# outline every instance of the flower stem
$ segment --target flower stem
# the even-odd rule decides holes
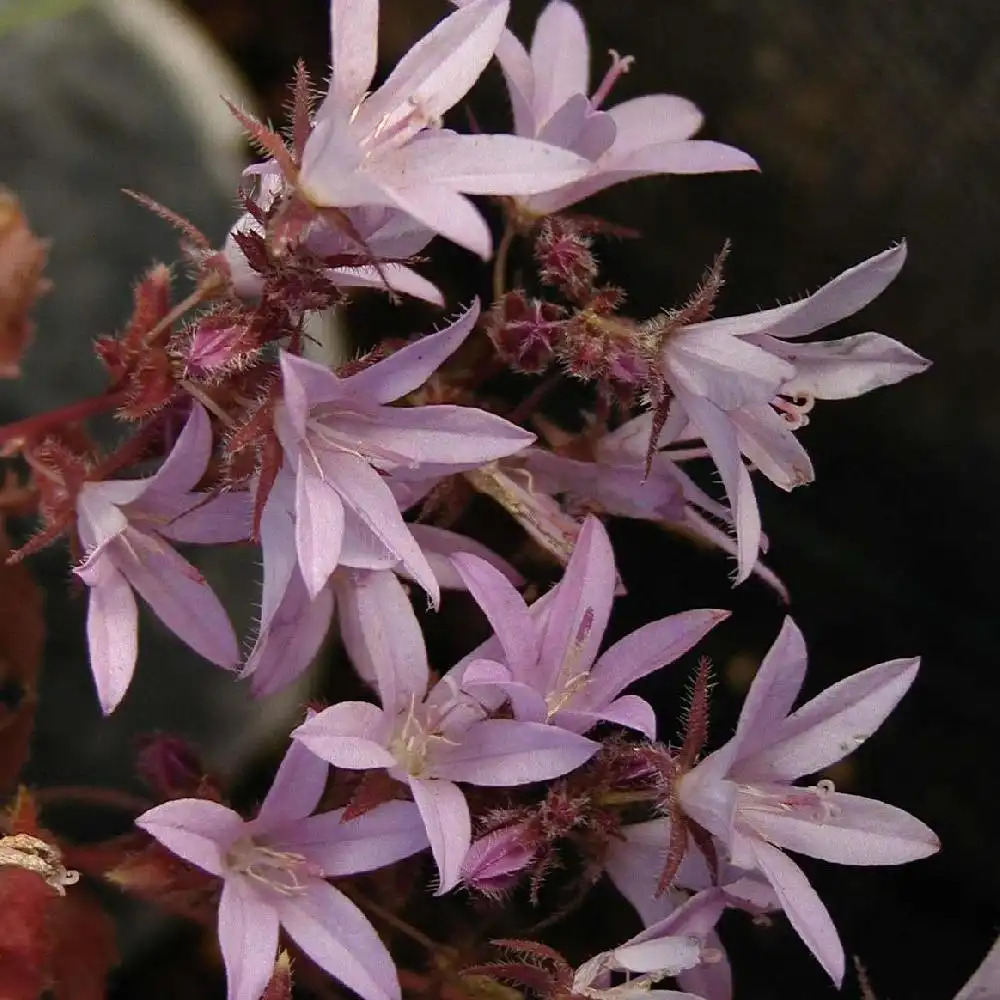
[[[340,889],[360,906],[374,914],[386,923],[413,940],[432,953],[444,956],[455,954],[454,950],[435,941],[413,926],[387,909],[372,900],[352,886],[340,885]]]
[[[499,243],[494,261],[492,276],[492,286],[493,302],[499,302],[506,290],[506,274],[510,249],[516,234],[516,228],[512,219],[508,214],[503,233]]]

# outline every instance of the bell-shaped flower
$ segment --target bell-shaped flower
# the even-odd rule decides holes
[[[237,641],[225,610],[198,570],[173,549],[171,542],[216,544],[245,540],[251,529],[249,496],[244,493],[226,493],[216,496],[192,492],[205,471],[212,451],[212,428],[203,407],[194,403],[185,427],[157,474],[145,479],[84,483],[76,499],[77,529],[87,557],[74,571],[90,589],[87,628],[91,666],[103,712],[112,712],[124,695],[134,671],[138,649],[138,611],[133,590],[139,593],[166,626],[200,655],[222,667],[234,668],[240,659]]]
[[[491,623],[500,651],[492,658],[484,653],[470,661],[462,673],[461,688],[472,694],[499,692],[509,698],[515,718],[584,733],[602,721],[624,725],[655,739],[655,715],[650,705],[638,696],[620,694],[626,687],[685,653],[730,613],[719,610],[690,611],[653,622],[623,638],[598,657],[615,594],[616,576],[613,552],[604,526],[592,515],[584,523],[563,578],[549,594],[529,608],[513,585],[491,566],[473,556],[454,556],[454,565]]]
[[[590,168],[589,161],[565,149],[512,135],[459,135],[441,128],[441,117],[468,92],[493,55],[509,10],[509,0],[475,0],[448,16],[406,54],[382,86],[369,94],[377,57],[378,0],[333,0],[331,7],[332,70],[328,94],[317,111],[314,129],[305,144],[297,188],[313,206],[345,209],[371,205],[399,208],[429,229],[487,258],[492,251],[488,226],[466,195],[531,195],[582,178]]]
[[[938,839],[926,825],[902,810],[878,801],[836,791],[826,779],[809,788],[792,785],[794,780],[835,763],[865,741],[894,708],[913,682],[919,665],[918,659],[901,659],[880,664],[842,680],[795,711],[789,712],[805,678],[806,652],[800,631],[788,618],[750,687],[733,738],[678,779],[678,797],[684,813],[724,845],[732,866],[761,872],[770,882],[791,924],[838,985],[844,973],[844,952],[830,915],[798,866],[784,853],[785,849],[841,864],[868,865],[899,864],[928,856],[940,848]]]
[[[441,894],[454,887],[461,877],[461,865],[471,845],[471,818],[468,804],[456,782],[495,787],[507,787],[553,779],[581,765],[597,751],[599,745],[583,737],[547,725],[510,719],[488,719],[480,705],[464,695],[445,677],[428,692],[429,671],[421,629],[407,599],[386,595],[384,600],[365,600],[359,604],[357,624],[363,639],[354,645],[364,659],[356,665],[361,676],[374,677],[382,707],[363,702],[342,702],[308,720],[291,734],[316,754],[338,767],[353,769],[386,769],[390,776],[407,784],[422,816],[438,868]],[[377,574],[379,588],[402,587],[392,574]]]
[[[311,815],[323,793],[328,767],[301,745],[293,742],[255,819],[248,821],[218,802],[184,798],[159,805],[139,816],[135,823],[179,857],[224,880],[218,914],[218,935],[227,976],[228,1000],[259,1000],[270,978],[278,948],[279,926],[320,967],[365,1000],[400,1000],[401,992],[394,964],[382,941],[358,907],[325,880],[378,869],[422,850],[428,844],[413,804],[399,801],[385,803],[354,819],[345,819],[343,809]]]
[[[526,448],[535,438],[508,421],[475,408],[451,405],[397,407],[385,405],[418,388],[465,339],[479,315],[476,303],[451,325],[410,345],[348,377],[340,378],[322,365],[282,352],[281,359],[283,398],[275,409],[274,428],[284,453],[285,467],[295,482],[294,519],[298,567],[309,596],[315,598],[339,564],[371,569],[398,564],[437,602],[438,587],[433,571],[404,521],[384,473],[399,479],[422,479],[475,467]],[[283,557],[265,535],[262,539],[265,559]]]
[[[632,59],[612,52],[613,64],[593,94],[589,94],[591,53],[585,24],[573,5],[564,0],[550,0],[538,20],[529,53],[511,33],[505,32],[496,47],[496,55],[504,71],[512,104],[516,134],[576,152],[591,164],[586,176],[544,193],[517,199],[525,211],[538,216],[557,212],[605,188],[635,178],[660,174],[696,174],[759,169],[748,154],[721,143],[691,138],[702,126],[703,116],[691,102],[675,95],[657,94],[630,99],[606,111],[600,110],[618,78],[629,69]]]
[[[737,535],[738,583],[749,575],[761,546],[761,523],[753,487],[743,456],[780,488],[789,490],[815,478],[809,456],[793,432],[804,424],[815,399],[853,397],[924,371],[929,362],[894,340],[872,332],[836,341],[799,343],[799,339],[852,315],[877,297],[897,275],[905,259],[905,244],[900,244],[844,272],[810,296],[784,306],[742,316],[713,319],[670,332],[659,351],[660,368],[673,400],[667,423],[657,442],[662,446],[701,437],[717,468],[730,503]]]

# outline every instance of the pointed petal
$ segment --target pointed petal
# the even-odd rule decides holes
[[[329,93],[330,112],[349,116],[369,88],[376,69],[379,7],[378,0],[332,0],[330,7],[331,52],[332,70]],[[321,115],[327,111],[325,102]]]
[[[806,395],[824,399],[843,399],[856,397],[878,388],[897,383],[928,368],[931,362],[888,336],[869,332],[837,340],[808,343],[788,343],[766,335],[754,339],[759,345],[785,359],[795,366],[795,374],[782,388],[783,393],[790,396]]]
[[[316,756],[302,743],[293,740],[284,756],[269,790],[253,823],[254,831],[269,830],[288,821],[300,820],[312,813],[319,802],[327,780],[329,769],[327,762]]]
[[[530,49],[531,63],[534,73],[534,93],[533,108],[537,122],[544,122],[568,99],[576,94],[587,94],[590,72],[590,50],[584,22],[574,7],[564,0],[550,0],[537,21]]]
[[[708,447],[719,472],[731,506],[736,532],[737,554],[737,571],[734,583],[742,583],[750,574],[760,552],[762,535],[760,516],[751,480],[740,455],[735,428],[724,413],[709,401],[680,389],[674,389]]]
[[[940,841],[929,827],[903,810],[876,800],[842,793],[831,792],[823,796],[820,805],[827,813],[815,818],[795,809],[785,812],[741,806],[741,816],[761,836],[776,846],[839,864],[862,865],[896,865],[927,857],[939,850]],[[787,786],[779,785],[773,787],[780,794],[787,794]]]
[[[508,664],[516,680],[527,680],[539,657],[539,642],[535,627],[523,598],[501,573],[482,560],[470,555],[456,555],[452,561],[466,587],[485,614],[501,644]]]
[[[690,329],[704,329],[710,327],[726,330],[730,335],[765,334],[781,338],[798,338],[826,327],[857,312],[877,297],[896,277],[903,265],[907,251],[905,241],[847,270],[811,295],[792,303],[772,309],[737,317],[711,320]]]
[[[411,778],[409,783],[414,800],[419,810],[430,842],[432,853],[438,868],[440,885],[434,895],[442,895],[456,886],[460,880],[462,863],[471,845],[471,819],[468,805],[461,790],[452,781]]]
[[[784,911],[793,927],[839,988],[843,979],[845,962],[844,952],[839,936],[827,910],[799,867],[779,850],[760,840],[752,839],[748,843],[758,866],[771,883]]]
[[[489,564],[514,586],[522,585],[524,580],[514,567],[480,542],[449,530],[421,523],[412,523],[409,528],[432,568],[440,586],[445,589],[464,589],[465,585],[452,562],[452,557],[461,554],[473,555]]]
[[[144,511],[153,514],[157,521],[157,533],[176,542],[200,544],[225,544],[247,540],[251,534],[253,506],[251,495],[245,491],[230,491],[214,496],[207,494],[190,494],[170,497],[158,496],[154,501],[148,495],[142,499]]]
[[[358,129],[364,131],[397,132],[403,127],[402,135],[414,134],[423,126],[434,123],[467,93],[478,78],[491,58],[503,31],[509,7],[509,0],[475,0],[447,17],[406,53],[381,87],[364,102],[355,124]]]
[[[260,632],[239,676],[251,678],[251,689],[255,697],[269,696],[296,680],[312,663],[319,651],[327,634],[334,611],[334,599],[330,588],[324,588],[314,600],[310,598],[297,567],[277,608],[266,617],[262,617]]]
[[[345,641],[355,666],[363,678],[374,679],[384,709],[391,715],[403,711],[413,700],[422,701],[428,687],[429,671],[423,635],[409,599],[397,577],[390,571],[345,571],[338,582],[339,618]]]
[[[87,617],[87,631],[89,658],[101,709],[106,714],[112,712],[121,701],[132,679],[138,654],[138,610],[132,590],[126,579],[112,564],[108,555],[102,550],[98,550],[74,571],[90,588]]]
[[[614,145],[614,157],[621,158],[647,146],[688,139],[699,130],[703,122],[703,115],[692,102],[680,96],[663,94],[653,94],[639,97],[623,102],[607,111],[617,127],[617,133]]]
[[[681,141],[669,141],[647,145],[620,155],[616,144],[600,164],[611,175],[621,180],[652,174],[697,174],[736,171],[758,171],[759,167],[753,158],[741,150],[715,141],[690,139]]]
[[[689,993],[707,1000],[732,1000],[733,992],[732,971],[730,962],[718,934],[713,931],[706,938],[706,946],[717,954],[717,961],[705,962],[694,968],[681,973],[677,978],[678,985]]]
[[[569,772],[584,763],[599,749],[599,744],[573,733],[548,725],[504,719],[490,719],[474,723],[461,734],[461,742],[456,745],[441,745],[435,748],[431,765],[436,776],[451,780],[489,786],[512,786],[550,779]]]
[[[219,905],[218,920],[219,939],[227,976],[227,1000],[259,1000],[272,974],[277,950],[279,924],[276,909],[262,900],[241,876],[226,880]]]
[[[537,680],[535,684],[539,689],[551,690],[568,659],[572,658],[572,674],[586,671],[595,659],[606,629],[614,596],[616,576],[614,556],[605,528],[596,517],[588,516],[581,529],[563,578],[557,585],[548,607],[548,620],[544,632]]]
[[[395,500],[384,479],[375,472],[367,462],[357,456],[341,452],[327,451],[320,458],[327,481],[336,489],[348,511],[392,553],[426,592],[436,607],[439,598],[439,588],[427,561],[403,520]]]
[[[492,239],[488,225],[478,210],[468,198],[443,185],[426,182],[417,183],[408,179],[405,187],[382,187],[383,194],[390,203],[408,214],[434,232],[476,254],[487,261],[492,256]]]
[[[310,598],[315,599],[326,584],[339,562],[343,541],[345,524],[343,504],[337,491],[326,482],[322,467],[301,453],[296,478],[295,519],[295,540],[299,569]]]
[[[622,945],[614,949],[612,956],[616,965],[625,970],[639,973],[670,970],[669,975],[675,975],[698,964],[701,959],[701,945],[696,938],[677,934],[657,939]]]
[[[292,738],[300,741],[316,755],[335,766],[350,769],[382,768],[396,766],[395,756],[385,747],[389,735],[390,721],[382,710],[368,703],[347,701],[333,706],[308,719],[291,733]]]
[[[324,365],[281,350],[279,356],[284,410],[297,436],[301,438],[305,435],[305,423],[311,407],[340,399],[343,391],[342,381]]]
[[[1000,995],[1000,938],[994,944],[982,962],[970,978],[957,993],[954,1000],[996,1000]]]
[[[339,287],[354,287],[371,288],[383,291],[389,290],[413,297],[443,308],[445,304],[444,296],[437,286],[410,268],[397,263],[383,263],[378,267],[372,265],[332,268],[327,273],[331,281]]]
[[[624,695],[602,708],[588,711],[577,709],[562,710],[556,713],[551,720],[552,724],[583,734],[602,721],[626,727],[641,733],[651,740],[656,739],[656,716],[651,706],[643,699],[634,695]]]
[[[580,705],[595,710],[605,707],[623,690],[631,684],[677,659],[700,641],[710,630],[730,616],[730,612],[716,609],[706,609],[681,613],[647,624],[617,642],[600,657],[591,672],[590,681],[578,700]]]
[[[509,699],[514,717],[521,721],[545,723],[547,719],[548,709],[543,695],[527,683],[514,680],[509,669],[505,665],[486,659],[474,659],[466,665],[461,677],[462,690],[477,698],[486,709],[492,709],[505,699]]]
[[[395,177],[419,178],[461,193],[471,195],[530,195],[551,190],[581,179],[591,172],[593,163],[577,153],[548,142],[501,134],[463,135],[442,131],[381,156],[371,175],[390,187]]]
[[[343,388],[346,396],[359,401],[384,404],[395,400],[421,386],[462,344],[474,327],[480,313],[480,304],[477,297],[459,317],[443,329],[405,346],[379,362],[343,380]]]
[[[786,616],[778,635],[760,665],[744,700],[734,737],[726,746],[727,762],[720,773],[725,773],[733,764],[748,758],[769,746],[798,696],[805,678],[808,658],[804,638],[800,630],[791,617]]]
[[[153,837],[174,854],[216,876],[224,877],[227,869],[225,853],[233,841],[242,835],[246,825],[239,815],[232,810],[218,803],[201,799],[178,799],[157,806],[140,815],[135,821],[136,825]]]
[[[354,903],[336,889],[322,881],[314,880],[303,894],[281,899],[276,904],[282,925],[289,935],[310,958],[333,977],[366,1000],[400,1000],[401,993],[395,968],[387,949],[367,919]]]
[[[240,659],[238,643],[227,614],[216,596],[198,571],[163,541],[130,528],[124,534],[116,555],[121,572],[167,628],[198,653],[215,664],[227,668],[234,668]]]
[[[793,432],[788,422],[768,404],[750,404],[731,412],[730,417],[737,429],[737,439],[741,451],[754,466],[776,485],[787,491],[813,481],[815,477],[813,467],[808,454]]]
[[[741,778],[750,774],[755,781],[782,781],[813,773],[851,753],[879,727],[913,683],[919,667],[919,658],[892,660],[872,667],[836,683],[793,713],[773,732],[768,744],[760,752],[739,762],[737,768]]]
[[[212,437],[210,421],[204,408],[198,402],[192,402],[189,418],[170,453],[156,474],[146,481],[146,492],[151,491],[173,494],[187,493],[194,488],[205,471],[211,453]]]
[[[392,801],[377,806],[359,817],[345,822],[343,809],[323,813],[296,822],[280,833],[281,850],[302,854],[307,860],[321,868],[325,878],[335,878],[378,869],[425,849],[429,844],[418,809],[412,802]]]

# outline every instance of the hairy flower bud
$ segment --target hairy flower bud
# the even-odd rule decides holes
[[[563,311],[559,306],[539,300],[527,298],[522,291],[510,291],[496,303],[488,322],[488,332],[500,356],[515,370],[527,373],[538,373],[547,368],[553,357],[554,348],[564,329]]]
[[[462,880],[467,886],[487,895],[499,895],[511,888],[535,859],[539,848],[539,841],[528,823],[523,822],[495,830],[476,840],[469,849],[462,866]]]

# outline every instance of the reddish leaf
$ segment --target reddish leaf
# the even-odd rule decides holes
[[[36,1000],[47,984],[47,965],[51,949],[51,940],[46,925],[47,909],[58,896],[37,874],[15,867],[0,867],[0,996],[5,1000]]]
[[[105,1000],[107,975],[117,960],[113,922],[96,901],[83,892],[71,892],[52,909],[51,935],[55,942],[50,961],[51,988],[56,1000]]]

